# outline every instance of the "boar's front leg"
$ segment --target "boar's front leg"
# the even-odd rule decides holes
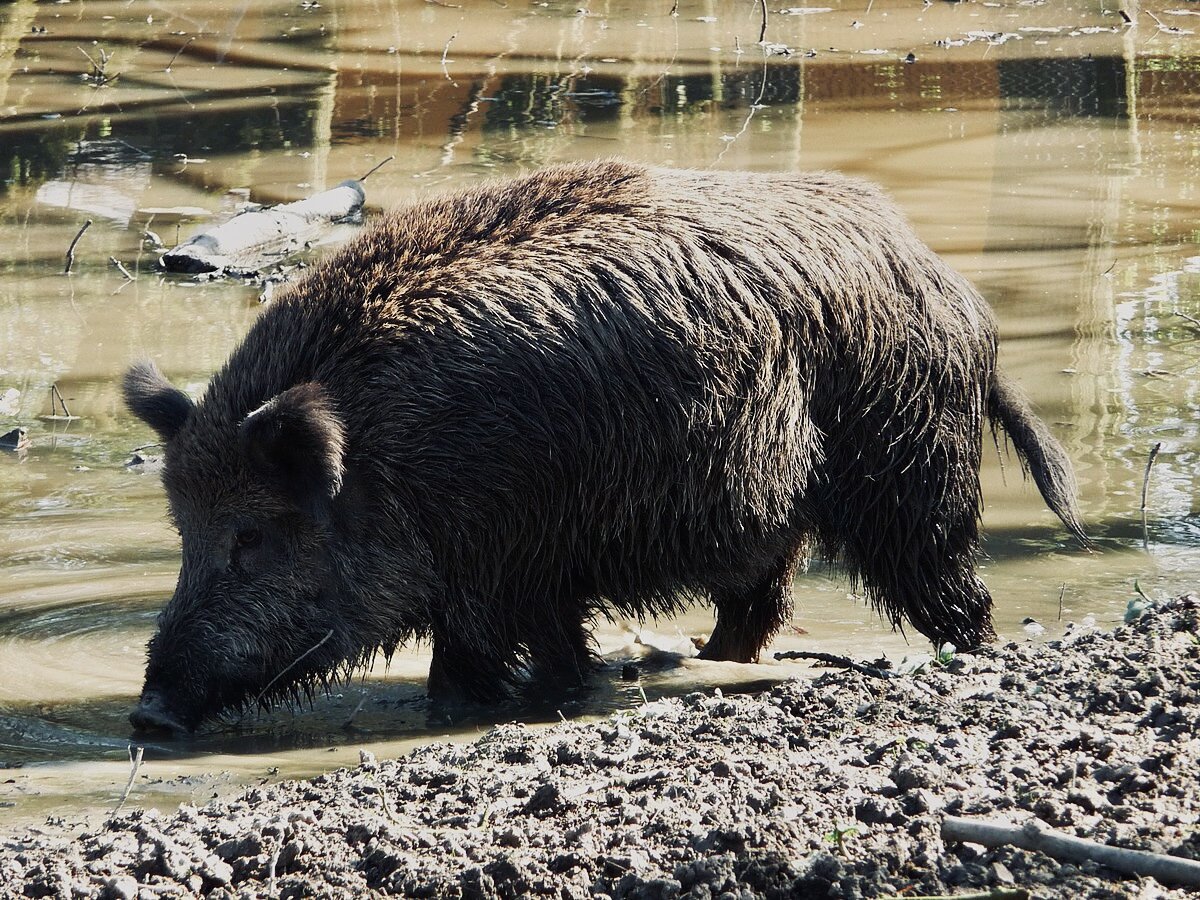
[[[582,611],[563,611],[551,621],[543,621],[524,638],[532,664],[532,674],[535,688],[566,689],[582,686],[597,663],[597,658],[592,650]]]
[[[717,614],[717,621],[709,639],[700,653],[700,658],[745,663],[757,662],[762,649],[790,618],[792,611],[792,582],[803,555],[802,548],[797,548],[781,557],[747,589],[735,590],[727,587],[712,591]]]
[[[435,625],[433,631],[433,648],[427,687],[431,700],[444,703],[498,703],[510,698],[513,681],[512,664],[493,647],[483,648],[444,627]]]

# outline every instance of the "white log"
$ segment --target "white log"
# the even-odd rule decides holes
[[[366,196],[360,180],[348,180],[331,189],[302,200],[265,209],[243,212],[226,222],[192,237],[164,254],[159,262],[166,271],[194,273],[226,271],[254,271],[302,250],[336,223],[354,218],[360,214]]]

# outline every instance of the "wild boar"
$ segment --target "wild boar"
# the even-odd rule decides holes
[[[979,468],[985,419],[1007,432],[1049,505],[1071,532],[1083,540],[1070,463],[1060,445],[996,366],[996,327],[980,293],[927,247],[875,187],[833,173],[767,175],[669,170],[607,160],[561,166],[415,203],[391,213],[276,297],[196,403],[145,362],[124,378],[127,405],[165,441],[163,478],[172,517],[182,536],[182,573],[149,647],[144,691],[131,719],[137,727],[194,728],[207,716],[311,689],[415,638],[433,641],[429,688],[433,696],[497,701],[522,683],[579,684],[593,663],[586,624],[593,615],[668,616],[699,596],[712,602],[718,618],[704,657],[749,662],[790,616],[792,573],[809,546],[842,563],[894,627],[906,621],[935,643],[971,649],[992,638],[991,598],[975,572],[980,504]]]

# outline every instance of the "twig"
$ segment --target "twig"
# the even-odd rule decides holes
[[[672,7],[669,14],[672,17],[678,17],[678,0],[674,0]]]
[[[1187,314],[1177,311],[1176,310],[1175,315],[1179,316],[1187,321],[1200,330],[1200,320]]]
[[[877,678],[890,679],[897,677],[893,672],[857,663],[847,657],[820,652],[798,651],[781,651],[774,654],[775,660],[803,659],[819,661],[837,667],[844,668]]]
[[[274,896],[277,876],[277,869],[282,850],[282,841],[275,848],[269,861],[268,865],[267,880],[268,884],[267,889],[268,896]]]
[[[358,703],[350,715],[341,727],[344,730],[349,730],[353,727],[352,725],[353,721],[365,703],[367,695],[367,691],[363,689],[360,699]]]
[[[1067,587],[1067,583],[1063,583],[1058,600],[1058,621],[1062,622],[1063,612],[1063,603]]]
[[[457,32],[454,32],[445,43],[441,59],[441,68],[448,81],[454,82],[447,69],[448,53],[451,43],[457,38]]]
[[[395,155],[389,155],[389,156],[377,164],[359,179],[359,181],[364,181],[387,163],[395,159]]]
[[[135,280],[134,277],[121,262],[111,255],[109,258],[109,262],[116,267],[125,278],[130,281]]]
[[[760,0],[761,18],[761,24],[758,44],[765,44],[766,40],[767,23],[768,17],[768,12],[766,0]]]
[[[63,275],[70,275],[71,273],[74,261],[74,252],[77,244],[85,232],[92,224],[92,219],[87,219],[83,224],[70,244],[66,256],[66,261]]]
[[[942,823],[942,840],[970,842],[990,847],[1011,845],[1023,849],[1039,852],[1063,862],[1081,863],[1091,861],[1121,873],[1154,878],[1161,883],[1200,886],[1200,861],[1142,851],[1121,848],[1067,835],[1047,827],[1036,819],[1030,820],[1021,826],[947,816]]]
[[[144,747],[140,746],[135,747],[131,743],[128,747],[131,769],[128,781],[122,794],[109,818],[114,818],[120,811],[130,794],[138,771],[143,759]]]
[[[455,9],[463,9],[462,5],[448,3],[443,0],[424,0],[427,4],[439,6],[444,8]]]
[[[164,72],[169,73],[172,71],[173,64],[189,45],[195,40],[195,35],[189,37],[173,56],[166,67],[164,68]]]
[[[378,777],[378,773],[367,771],[380,796],[382,808],[388,819],[397,824],[402,824],[393,811],[386,791],[382,782]]]
[[[72,418],[64,399],[55,382],[51,386],[51,416],[54,416],[55,406],[55,399],[61,406],[65,418]]]
[[[1141,502],[1140,509],[1144,548],[1148,548],[1147,501],[1148,490],[1152,468],[1161,449],[1163,443],[1157,442],[1150,452],[1145,470],[1141,494]]]
[[[331,628],[322,639],[301,654],[273,678],[259,693],[239,717],[234,724],[240,724],[245,718],[249,711],[255,707],[271,688],[277,682],[289,671],[324,644],[333,636],[334,632]]]

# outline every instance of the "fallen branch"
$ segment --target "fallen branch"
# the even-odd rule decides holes
[[[1161,854],[1115,847],[1060,833],[1033,819],[1019,826],[981,820],[974,820],[948,816],[942,823],[942,840],[969,842],[989,847],[1012,846],[1042,853],[1058,861],[1075,863],[1094,862],[1121,873],[1153,878],[1161,883],[1200,887],[1200,862]]]
[[[171,249],[160,258],[160,265],[168,271],[190,273],[233,271],[255,271],[303,249],[336,223],[358,220],[366,197],[362,184],[355,180],[346,180],[336,187],[303,200],[262,209],[243,212],[226,222],[195,236]]]
[[[799,659],[819,661],[832,666],[849,669],[873,677],[884,679],[891,679],[896,677],[895,673],[882,669],[857,663],[847,657],[820,652],[800,651],[781,651],[774,654],[775,660],[786,660]]]
[[[66,256],[65,268],[63,274],[70,275],[72,270],[74,259],[74,253],[76,246],[83,235],[92,224],[92,219],[87,219],[83,224],[70,244]]]
[[[881,900],[1028,900],[1029,896],[1028,891],[1022,888],[1011,888],[999,887],[986,891],[955,894],[921,895],[904,894],[886,897]]]

